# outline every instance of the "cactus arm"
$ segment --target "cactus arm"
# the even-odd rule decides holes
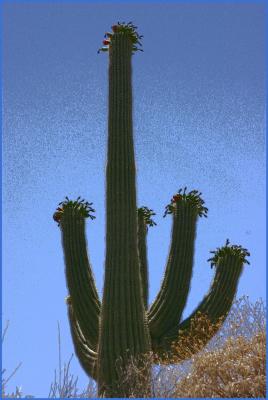
[[[186,187],[183,195],[180,195],[180,190],[176,200],[167,207],[173,215],[172,240],[164,278],[159,292],[149,311],[148,318],[151,337],[153,341],[160,337],[167,331],[180,321],[182,313],[186,303],[191,281],[193,267],[194,245],[196,233],[196,226],[198,215],[206,215],[207,210],[203,205],[203,201],[197,191],[192,191],[186,194]]]
[[[87,248],[85,234],[85,216],[81,214],[80,210],[70,206],[69,207],[67,202],[67,206],[63,208],[63,212],[60,221],[60,226],[62,233],[62,243],[64,252],[65,264],[65,270],[68,290],[72,299],[72,304],[81,329],[83,334],[94,350],[96,350],[99,330],[99,325],[100,303],[87,253]]]
[[[133,356],[147,352],[150,348],[150,340],[142,294],[138,255],[137,230],[137,219],[134,152],[132,126],[131,58],[132,48],[132,43],[128,35],[120,32],[115,33],[111,41],[109,52],[110,61],[109,66],[109,77],[108,158],[106,170],[106,211],[106,244],[105,277],[102,305],[98,356],[99,396],[114,397],[114,389],[118,376],[115,365],[120,356],[124,362],[127,352]],[[125,392],[116,392],[116,397],[125,397]]]
[[[143,206],[143,207],[138,208],[138,246],[139,258],[140,270],[141,282],[142,286],[143,298],[146,311],[148,307],[149,283],[148,272],[147,249],[147,238],[148,226],[152,226],[156,225],[156,224],[151,217],[156,214],[152,210],[147,207]]]
[[[198,351],[205,346],[219,328],[225,319],[230,309],[237,290],[238,283],[242,272],[244,263],[248,263],[246,259],[242,260],[237,253],[231,254],[230,252],[217,261],[216,272],[212,284],[208,293],[191,315],[182,322],[176,324],[164,334],[160,340],[153,342],[154,349],[160,357],[165,352],[170,353],[171,356],[174,356],[173,345],[180,340],[180,336],[184,337],[191,334],[194,321],[198,319],[198,316],[202,315],[206,316],[215,329],[211,329],[203,338],[201,341],[199,339],[199,346],[194,346],[196,343],[196,337],[193,337],[193,348]],[[221,249],[226,249],[226,246]]]
[[[147,231],[148,229],[143,217],[144,216],[138,215],[138,247],[139,255],[140,271],[142,287],[143,297],[145,309],[147,310],[148,306],[148,271],[147,250],[147,245],[146,241]]]
[[[175,215],[173,221],[172,241],[164,277],[159,293],[156,298],[149,311],[148,319],[150,332],[152,339],[159,337],[175,323],[179,321],[186,302],[187,297],[189,290],[192,273],[194,242],[195,235],[196,217],[190,210],[184,208],[182,219]]]
[[[74,345],[75,352],[81,365],[84,370],[92,379],[97,380],[97,372],[96,368],[97,362],[97,353],[90,348],[82,332],[72,306],[71,304],[68,304],[68,315],[71,333],[72,338]]]

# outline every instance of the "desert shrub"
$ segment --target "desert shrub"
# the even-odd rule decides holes
[[[244,296],[235,301],[227,318],[217,333],[204,347],[203,342],[212,330],[217,330],[217,326],[211,325],[205,316],[199,315],[192,327],[190,337],[181,335],[180,340],[173,346],[176,351],[172,361],[168,356],[165,364],[152,353],[139,360],[130,359],[128,367],[122,371],[119,384],[128,385],[132,393],[131,397],[136,398],[144,391],[144,387],[139,387],[137,383],[142,380],[137,379],[141,373],[145,376],[153,363],[151,385],[152,398],[182,398],[223,397],[227,398],[238,397],[266,397],[266,374],[265,370],[266,350],[266,310],[264,302],[261,300],[251,303],[248,297]],[[97,396],[96,383],[91,379],[84,391],[78,388],[78,378],[71,373],[71,367],[72,355],[69,361],[62,364],[61,357],[61,349],[60,330],[58,326],[58,339],[59,357],[58,368],[54,373],[54,379],[50,387],[48,398],[93,398]],[[21,398],[34,396],[23,396],[21,388],[17,387],[13,393],[7,394],[6,385],[15,374],[21,364],[19,364],[7,378],[5,369],[2,373],[2,398]],[[2,336],[3,342],[7,329],[7,325]],[[193,342],[191,335],[196,337]],[[117,367],[120,368],[120,362]]]
[[[121,377],[121,381],[132,389],[132,397],[137,397],[140,389],[135,383],[141,381],[135,378],[137,374],[145,374],[153,361],[154,365],[152,372],[152,397],[159,398],[182,398],[223,397],[227,398],[238,397],[266,397],[266,374],[265,370],[266,358],[266,309],[262,299],[252,304],[247,297],[243,297],[235,301],[229,314],[218,331],[222,321],[212,325],[206,316],[201,314],[194,320],[188,335],[181,334],[179,341],[173,345],[174,355],[172,359],[167,355],[166,361],[167,365],[163,365],[163,355],[160,361],[153,353],[145,358],[143,368],[138,368],[133,359]],[[217,332],[209,342],[204,346],[212,332]]]
[[[203,349],[202,344],[211,331],[218,329],[217,324],[212,326],[205,316],[199,316],[192,327],[190,336],[182,337],[176,345],[178,358],[191,357],[187,363],[182,363],[180,376],[173,393],[173,397],[243,397],[266,397],[266,374],[265,370],[266,358],[266,307],[261,299],[252,304],[246,295],[235,301],[225,321],[219,330]],[[182,367],[187,364],[187,371]],[[196,340],[192,340],[194,335]]]
[[[265,370],[266,346],[266,338],[265,331],[261,331],[250,338],[239,336],[235,338],[228,338],[222,347],[217,350],[206,351],[194,356],[192,368],[191,372],[179,382],[175,391],[175,397],[207,397],[211,398],[215,397],[232,398],[237,397],[246,398],[251,397],[255,398],[266,397],[266,374]]]
[[[47,398],[92,398],[96,397],[97,387],[95,381],[91,380],[90,381],[85,389],[81,391],[78,386],[78,377],[75,377],[70,371],[70,366],[73,356],[72,354],[68,362],[65,362],[62,369],[60,364],[59,369],[54,371],[54,379],[51,384],[49,393]]]
[[[56,368],[54,371],[54,379],[51,384],[49,393],[47,398],[92,398],[96,397],[97,391],[97,386],[94,380],[91,379],[85,389],[81,391],[78,387],[78,377],[75,377],[70,371],[70,367],[73,356],[72,354],[68,362],[64,362],[62,367],[61,346],[61,335],[59,321],[58,324],[58,371]]]

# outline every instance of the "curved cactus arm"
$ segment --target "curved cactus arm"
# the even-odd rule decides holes
[[[148,225],[153,226],[157,224],[152,220],[151,216],[156,214],[152,210],[144,206],[139,208],[138,209],[138,245],[139,257],[140,271],[141,279],[145,309],[147,310],[148,306],[149,285],[148,280],[148,271],[147,250],[147,245],[146,240],[148,229]]]
[[[92,379],[97,380],[97,368],[96,370],[97,362],[97,353],[90,348],[80,328],[78,321],[76,317],[72,306],[69,299],[68,301],[68,316],[69,320],[72,339],[74,344],[75,352],[81,365],[84,370]]]
[[[186,194],[186,187],[183,193],[181,188],[173,197],[170,204],[166,208],[165,214],[173,214],[172,240],[164,278],[159,292],[149,311],[148,317],[150,333],[153,341],[159,338],[173,326],[179,322],[186,303],[189,291],[193,268],[194,246],[196,231],[196,225],[198,216],[206,216],[207,208],[203,205],[205,201],[202,200],[198,191],[194,190]]]
[[[83,201],[79,201],[79,197],[74,203],[67,198],[65,202],[60,203],[60,207],[55,212],[59,214],[53,219],[57,219],[62,232],[62,243],[64,252],[65,264],[65,270],[68,290],[72,299],[72,306],[74,310],[81,329],[83,334],[94,350],[96,350],[97,346],[99,330],[99,318],[101,305],[99,299],[92,272],[87,253],[87,247],[85,235],[85,218],[89,217],[96,218],[89,213],[94,211],[90,206],[92,205]]]
[[[215,334],[227,316],[235,296],[240,276],[242,272],[244,263],[249,263],[245,258],[249,253],[240,246],[229,246],[228,240],[225,246],[217,250],[214,257],[210,259],[212,266],[215,265],[216,271],[212,285],[208,293],[191,315],[182,322],[174,325],[171,329],[167,330],[158,341],[153,342],[154,349],[161,357],[165,352],[165,357],[169,354],[172,358],[174,355],[182,361],[186,356],[173,353],[176,347],[176,343],[180,343],[180,337],[184,338],[188,336],[188,342],[189,348],[193,348],[193,352],[201,350]],[[197,330],[198,341],[196,335],[192,335],[194,328],[195,321],[198,321],[199,316],[203,316],[208,319],[209,323],[211,324],[211,328],[206,335],[200,335],[200,330]]]

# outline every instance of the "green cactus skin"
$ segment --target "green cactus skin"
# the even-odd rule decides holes
[[[140,270],[142,289],[144,305],[146,310],[148,309],[148,305],[149,285],[148,272],[147,249],[146,237],[147,235],[147,226],[142,215],[138,215],[138,246],[139,256]]]
[[[146,243],[147,238],[148,226],[153,226],[157,224],[152,220],[151,216],[155,215],[154,211],[145,206],[138,208],[138,245],[139,259],[141,280],[143,297],[145,308],[147,311],[148,307],[149,284],[148,271],[147,248],[147,241]]]
[[[185,306],[190,287],[190,283],[192,275],[194,252],[194,245],[196,233],[196,225],[198,216],[206,216],[207,212],[207,208],[203,206],[203,201],[197,191],[192,191],[186,194],[186,187],[182,196],[180,193],[174,196],[178,199],[167,206],[165,216],[168,212],[173,214],[173,221],[171,245],[164,278],[158,295],[151,306],[148,316],[150,332],[153,341],[157,341],[167,331],[180,320]]]
[[[178,204],[176,211],[173,215],[173,223],[171,247],[170,250],[164,278],[159,294],[152,305],[149,312],[149,325],[152,338],[160,337],[178,321],[179,321],[186,303],[187,297],[189,290],[193,267],[194,247],[194,241],[196,233],[196,229],[197,213],[187,204]]]
[[[80,215],[79,211],[70,208],[65,210],[61,219],[62,241],[65,258],[67,284],[72,301],[73,306],[76,311],[77,318],[82,331],[87,338],[93,350],[97,349],[99,326],[100,303],[87,253],[87,248],[85,236],[85,219],[83,215]]]
[[[116,379],[115,361],[120,357],[125,358],[127,349],[134,356],[148,352],[150,348],[150,338],[141,289],[139,263],[138,257],[136,197],[134,152],[132,126],[132,98],[131,75],[131,62],[132,44],[129,36],[115,33],[110,53],[109,80],[109,106],[108,129],[109,133],[108,148],[108,158],[106,174],[107,183],[106,202],[106,252],[104,288],[100,322],[99,353],[98,362],[99,394],[108,397],[114,397],[113,389],[108,388]]]
[[[213,257],[208,260],[217,269],[210,290],[193,313],[182,322],[181,319],[189,291],[193,268],[194,246],[198,216],[206,216],[207,210],[199,192],[194,190],[186,194],[186,188],[178,191],[166,208],[165,215],[172,214],[173,222],[171,244],[163,281],[159,293],[148,310],[148,296],[147,227],[155,225],[151,218],[154,213],[146,207],[136,208],[136,177],[132,125],[132,104],[131,57],[138,49],[140,37],[132,24],[119,23],[112,27],[113,33],[106,33],[108,46],[98,50],[109,53],[109,104],[108,127],[108,156],[106,172],[106,243],[104,288],[102,304],[99,299],[87,253],[87,247],[85,233],[85,219],[89,217],[93,219],[91,204],[81,200],[71,201],[67,198],[59,205],[53,217],[61,228],[66,278],[69,295],[67,299],[68,314],[71,333],[76,354],[82,367],[88,375],[98,382],[98,393],[100,397],[131,397],[131,392],[128,386],[120,385],[120,376],[117,367],[119,361],[124,370],[130,357],[138,358],[152,351],[165,363],[170,362],[176,354],[173,345],[180,340],[181,335],[189,333],[192,321],[200,313],[206,315],[213,324],[224,320],[231,307],[237,288],[240,276],[249,253],[240,246],[230,246],[228,239],[225,245],[213,252]],[[140,397],[150,397],[150,386],[151,372],[148,367],[139,377],[139,386],[144,389],[140,393]],[[211,338],[207,335],[202,346]]]
[[[71,331],[72,338],[76,354],[78,356],[80,363],[88,376],[97,381],[97,353],[93,351],[90,347],[90,345],[87,341],[82,332],[77,319],[74,312],[72,305],[68,305],[68,314]]]

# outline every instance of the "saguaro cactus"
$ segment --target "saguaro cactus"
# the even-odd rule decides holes
[[[61,228],[66,270],[66,277],[69,294],[67,302],[71,332],[77,357],[86,373],[98,382],[99,395],[103,397],[130,397],[129,387],[119,384],[119,373],[116,367],[119,359],[124,369],[131,357],[135,359],[152,351],[166,362],[168,356],[174,353],[173,343],[179,340],[180,332],[187,333],[190,329],[191,323],[199,313],[205,314],[212,323],[225,318],[232,304],[244,263],[249,262],[244,258],[250,254],[240,246],[230,245],[228,240],[223,247],[216,250],[213,257],[209,260],[217,270],[210,290],[194,312],[185,321],[180,320],[186,303],[192,274],[195,236],[198,217],[206,216],[207,210],[199,192],[195,190],[189,192],[180,190],[174,195],[164,214],[172,214],[173,222],[171,244],[163,282],[158,295],[148,309],[148,274],[146,241],[148,226],[156,225],[152,219],[153,211],[146,207],[137,208],[136,199],[134,148],[133,143],[132,110],[131,59],[133,52],[140,50],[141,39],[132,23],[118,23],[112,27],[112,32],[105,35],[104,46],[98,51],[107,51],[109,55],[109,105],[108,128],[108,156],[106,174],[106,238],[105,277],[102,303],[100,302],[93,278],[91,266],[88,258],[85,234],[85,221],[87,217],[94,218],[92,204],[79,199],[72,201],[67,198],[60,203],[53,217]],[[150,372],[140,377],[144,391],[140,396],[147,396],[150,391]],[[204,346],[210,337],[205,337]]]

